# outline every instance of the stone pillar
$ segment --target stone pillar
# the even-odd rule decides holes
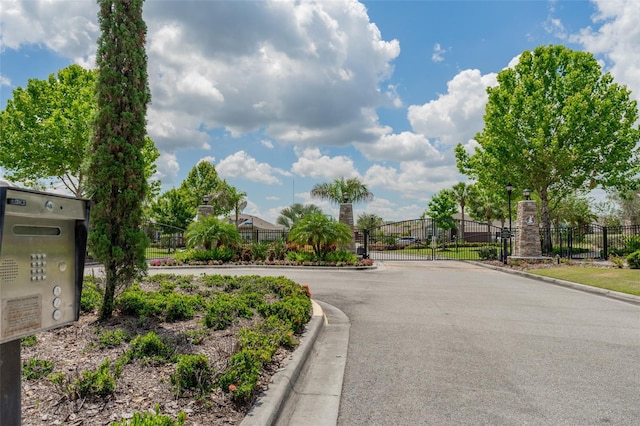
[[[213,206],[209,205],[200,205],[199,207],[198,205],[197,213],[198,221],[202,220],[200,219],[206,216],[210,216],[214,214],[214,210]]]
[[[518,202],[517,210],[516,231],[514,252],[512,258],[532,258],[541,257],[541,253],[540,232],[537,217],[537,203],[533,200],[526,200]]]
[[[354,236],[353,238],[354,227],[353,210],[352,203],[341,203],[339,213],[339,222],[346,224],[351,229],[351,233],[352,237],[351,242],[344,245],[339,248],[341,248],[356,253],[355,243]]]

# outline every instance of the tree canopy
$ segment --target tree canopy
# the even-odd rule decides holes
[[[305,205],[299,203],[295,203],[290,206],[281,210],[279,217],[277,219],[276,223],[285,226],[286,228],[290,228],[299,220],[303,217],[311,213],[322,213],[321,209],[317,206],[313,204]]]
[[[52,74],[45,80],[29,79],[26,88],[19,87],[13,91],[13,97],[7,101],[7,106],[0,114],[0,133],[3,137],[0,153],[0,166],[6,169],[5,174],[8,179],[35,188],[43,189],[47,186],[62,186],[74,196],[91,198],[93,191],[87,187],[92,128],[96,105],[95,96],[96,70],[87,70],[75,64],[58,71],[57,75]],[[160,182],[150,181],[156,170],[155,162],[159,153],[153,141],[147,137],[143,151],[145,162],[145,176],[150,186],[148,200],[159,192]]]
[[[86,70],[78,65],[72,65],[59,71],[57,75],[51,74],[47,80],[29,79],[26,88],[19,87],[13,91],[13,97],[7,101],[7,106],[0,114],[0,132],[2,136],[2,150],[0,150],[0,166],[4,167],[7,178],[34,187],[42,187],[42,181],[53,179],[62,183],[64,187],[76,196],[82,196],[87,174],[87,152],[90,146],[92,121],[95,108],[94,95],[95,71]]]
[[[357,203],[373,200],[373,195],[368,189],[366,185],[357,178],[351,178],[347,179],[341,177],[335,179],[331,182],[317,184],[312,188],[311,193],[312,197],[330,201],[331,202],[337,204],[345,203],[345,195],[347,203]]]
[[[425,211],[425,215],[431,217],[438,228],[445,229],[453,229],[456,225],[453,215],[457,213],[457,204],[453,190],[449,189],[444,189],[433,195],[427,206]]]
[[[455,148],[459,170],[486,186],[498,190],[511,181],[520,192],[525,186],[534,191],[541,200],[541,217],[544,225],[550,227],[549,201],[552,196],[560,198],[577,191],[585,191],[598,186],[624,188],[635,180],[640,166],[639,148],[640,132],[637,126],[638,114],[636,102],[630,99],[630,91],[624,86],[616,84],[609,73],[603,74],[597,60],[590,53],[573,51],[562,46],[544,46],[522,53],[515,67],[502,70],[497,76],[498,86],[487,88],[488,96],[484,119],[484,129],[474,137],[479,145],[471,156],[460,144]]]
[[[148,245],[148,240],[141,226],[143,218],[143,204],[148,188],[145,172],[144,150],[146,137],[146,113],[150,95],[147,78],[147,59],[145,51],[146,24],[142,18],[143,0],[130,0],[126,2],[115,0],[99,0],[99,20],[101,32],[98,42],[96,62],[98,69],[96,89],[96,111],[93,132],[93,141],[90,165],[94,205],[91,214],[92,218],[90,238],[91,251],[105,267],[105,291],[100,316],[103,320],[112,316],[116,288],[129,285],[135,277],[146,271],[145,249]]]

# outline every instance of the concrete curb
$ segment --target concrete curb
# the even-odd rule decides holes
[[[528,273],[524,271],[513,270],[493,265],[485,264],[481,262],[467,261],[467,263],[515,275],[548,283],[581,291],[593,294],[618,300],[636,305],[640,305],[640,297],[638,296],[590,286],[572,282],[554,278],[546,277]]]
[[[292,391],[296,381],[313,347],[321,328],[325,325],[324,313],[319,304],[312,300],[313,314],[301,339],[300,344],[295,350],[283,369],[272,376],[270,385],[268,390],[260,395],[241,423],[241,426],[263,426],[272,425],[276,422],[284,403]]]

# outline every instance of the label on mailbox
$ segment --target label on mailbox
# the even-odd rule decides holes
[[[2,302],[2,338],[8,338],[15,335],[20,335],[27,332],[39,330],[42,326],[42,304],[40,295],[31,296],[4,300]]]

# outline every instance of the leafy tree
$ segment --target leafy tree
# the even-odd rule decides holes
[[[164,193],[151,204],[151,213],[154,220],[158,223],[169,225],[179,228],[184,229],[191,223],[196,214],[196,210],[191,203],[191,199],[184,189],[176,189],[174,188]]]
[[[317,184],[311,189],[311,197],[327,200],[333,203],[338,204],[344,203],[345,195],[348,203],[357,203],[365,201],[372,201],[373,195],[368,189],[366,185],[361,182],[358,178],[352,178],[346,179],[342,177],[334,179],[333,182]]]
[[[313,204],[308,205],[304,205],[300,203],[296,203],[288,207],[281,210],[280,215],[277,219],[276,223],[284,226],[289,229],[300,219],[308,214],[313,213],[322,213],[321,209],[317,206]]]
[[[597,219],[597,215],[591,210],[592,200],[573,194],[563,199],[552,211],[552,220],[558,228],[562,223],[572,227],[587,225]]]
[[[235,226],[238,227],[239,223],[239,213],[247,207],[246,192],[237,190],[238,189],[230,185],[224,180],[218,184],[218,186],[212,194],[210,194],[211,204],[219,207],[223,210],[228,212],[233,211],[235,214]]]
[[[483,187],[477,184],[475,184],[473,189],[474,195],[470,200],[468,207],[471,216],[474,220],[486,222],[488,235],[491,235],[491,226],[494,220],[499,220],[504,224],[505,219],[508,214],[506,206],[506,202],[497,192]]]
[[[90,148],[91,132],[91,123],[95,108],[94,97],[95,71],[86,70],[78,65],[72,65],[59,71],[57,75],[51,74],[47,80],[30,79],[25,89],[19,87],[13,91],[13,98],[8,100],[6,108],[0,114],[0,134],[2,134],[2,148],[0,152],[0,166],[4,167],[6,178],[32,186],[40,186],[38,181],[54,179],[62,183],[66,189],[78,197],[82,196],[87,175],[86,151]]]
[[[455,148],[459,170],[488,187],[501,188],[507,182],[513,182],[533,190],[540,199],[541,221],[547,229],[551,224],[549,201],[553,193],[559,198],[577,191],[585,191],[600,185],[605,188],[626,188],[633,182],[640,166],[640,154],[637,143],[640,138],[640,131],[637,126],[638,114],[636,102],[630,99],[630,92],[626,87],[616,84],[609,73],[603,74],[597,60],[589,53],[572,51],[562,46],[545,46],[523,52],[516,67],[503,70],[497,75],[498,85],[487,89],[489,95],[484,118],[484,129],[475,138],[480,145],[470,157],[460,144]],[[550,236],[545,236],[545,247],[551,249]]]
[[[640,225],[640,188],[625,191],[621,191],[613,192],[607,195],[607,198],[614,202],[617,206],[617,215],[618,219],[621,224]]]
[[[357,224],[357,229],[365,229],[372,230],[381,226],[384,224],[384,220],[380,217],[375,214],[371,213],[363,213],[358,215]]]
[[[328,217],[321,213],[312,213],[297,221],[289,233],[289,241],[303,245],[312,245],[314,253],[319,259],[324,259],[327,254],[338,244],[344,244],[352,241],[352,233],[350,227],[343,223],[338,222],[333,219]]]
[[[469,201],[473,196],[474,192],[474,187],[463,182],[459,182],[453,186],[452,190],[452,194],[454,199],[460,207],[461,215],[461,236],[464,240],[465,230],[465,210],[466,206]]]
[[[241,236],[233,224],[225,223],[214,216],[208,215],[189,225],[185,235],[187,247],[194,248],[200,246],[207,250],[218,247],[236,245],[241,242]]]
[[[100,314],[102,320],[111,317],[114,306],[115,291],[118,286],[128,286],[134,278],[146,270],[145,250],[149,242],[141,226],[143,213],[142,203],[147,193],[148,186],[144,175],[145,163],[143,154],[146,132],[146,112],[150,97],[147,79],[147,60],[145,50],[146,25],[142,17],[142,0],[119,1],[115,0],[98,0],[101,34],[98,40],[97,57],[96,111],[93,132],[93,152],[90,163],[91,181],[95,202],[92,212],[92,231],[90,235],[91,250],[97,259],[104,265],[106,274],[104,298]]]
[[[207,161],[201,161],[191,169],[186,178],[181,184],[180,189],[185,191],[189,196],[191,204],[195,209],[204,202],[204,197],[209,195],[216,191],[220,182],[217,172],[214,165]],[[224,210],[214,204],[214,215],[227,214],[230,210]]]
[[[444,189],[433,195],[431,200],[429,202],[425,211],[425,215],[431,217],[438,228],[445,229],[454,229],[456,225],[453,215],[457,212],[457,206],[454,194],[451,189]]]
[[[33,187],[43,188],[47,181],[52,187],[60,184],[76,197],[92,197],[93,191],[87,187],[89,159],[91,152],[92,121],[96,110],[95,89],[97,71],[84,69],[78,65],[72,65],[59,71],[57,75],[51,74],[47,80],[30,79],[25,89],[20,87],[13,91],[13,98],[8,100],[6,108],[0,114],[0,132],[3,136],[3,148],[0,152],[0,166],[6,169],[5,173],[8,179]],[[156,170],[155,161],[159,157],[159,153],[153,141],[147,136],[143,150],[145,161],[145,177],[149,182],[148,201],[159,193],[160,181],[150,181]]]

